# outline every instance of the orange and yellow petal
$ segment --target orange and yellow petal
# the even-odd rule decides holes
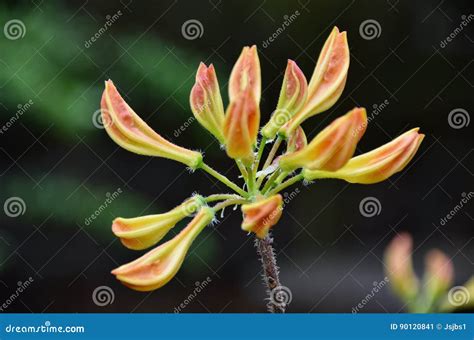
[[[245,231],[255,233],[260,238],[264,238],[268,233],[269,229],[277,223],[282,215],[283,203],[282,197],[280,194],[276,194],[267,198],[263,198],[252,203],[242,205],[243,218],[242,229]]]

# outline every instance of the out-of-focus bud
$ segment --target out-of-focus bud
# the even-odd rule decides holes
[[[261,133],[265,137],[272,140],[276,135],[279,129],[287,122],[301,109],[305,102],[307,97],[307,81],[303,73],[294,61],[288,59],[288,64],[286,69],[282,87],[281,90],[278,104],[268,123],[264,126]]]
[[[224,144],[223,130],[224,114],[224,108],[216,75],[215,70],[212,64],[208,67],[203,63],[200,63],[196,76],[196,81],[191,91],[190,98],[191,109],[195,117],[200,123],[205,128],[218,139],[221,144]]]
[[[172,279],[180,268],[189,249],[196,236],[211,222],[214,217],[214,213],[212,209],[208,207],[202,207],[198,213],[193,219],[179,234],[169,241],[150,251],[141,257],[134,261],[117,268],[111,272],[119,280],[128,287],[138,291],[150,291],[160,288]]]
[[[286,154],[290,154],[292,153],[297,152],[303,149],[307,146],[307,139],[303,129],[299,126],[290,136],[287,141],[287,149]]]
[[[363,108],[355,108],[343,116],[335,120],[313,139],[306,147],[299,151],[294,153],[282,156],[279,161],[280,167],[285,171],[291,171],[302,166],[310,170],[317,170],[334,171],[339,169],[345,165],[354,154],[357,144],[364,133],[367,123],[366,110]]]
[[[228,156],[234,159],[240,159],[248,164],[254,157],[253,153],[254,145],[256,141],[260,122],[260,111],[251,89],[247,87],[247,90],[243,92],[233,101],[228,105],[224,123],[224,133],[226,149]]]
[[[147,125],[132,109],[123,99],[112,82],[109,79],[106,83],[101,102],[101,111],[105,129],[111,138],[119,145],[129,151],[139,154],[150,156],[157,156],[175,160],[185,164],[193,169],[198,168],[202,162],[202,154],[198,152],[189,150],[176,145],[163,138]]]
[[[261,91],[261,75],[260,64],[257,52],[256,46],[254,45],[250,47],[244,47],[239,58],[238,59],[232,70],[229,81],[229,96],[230,102],[238,100],[239,95],[249,88],[253,95],[258,107],[260,101]]]
[[[444,253],[439,250],[432,250],[427,254],[425,262],[425,287],[426,295],[433,301],[437,300],[441,296],[443,295],[452,284],[454,275],[454,269],[451,261]]]
[[[308,96],[304,107],[286,124],[280,129],[279,134],[285,137],[289,136],[295,128],[308,118],[329,109],[339,98],[344,88],[348,72],[350,56],[346,32],[340,32],[335,26],[330,35],[326,41],[320,54],[308,87]]]
[[[282,197],[280,194],[276,194],[267,198],[263,198],[253,203],[241,205],[244,218],[241,228],[245,231],[254,233],[261,239],[267,235],[270,228],[278,222],[282,214]]]
[[[386,273],[392,287],[396,294],[400,296],[405,301],[410,301],[418,294],[419,288],[419,283],[413,269],[412,258],[412,250],[413,242],[411,236],[407,233],[400,233],[390,243],[385,252]]]
[[[151,215],[134,218],[117,218],[113,221],[112,230],[115,235],[120,238],[121,242],[129,249],[140,250],[145,249],[157,243],[180,221],[186,217],[195,213],[199,208],[205,204],[204,200],[201,196],[196,195],[170,211],[162,214]]]
[[[418,149],[425,135],[418,133],[418,127],[406,132],[392,141],[376,149],[369,152],[350,159],[345,166],[334,172],[328,171],[313,170],[303,169],[303,175],[306,180],[311,180],[325,178],[333,178],[342,179],[351,183],[370,184],[380,182],[403,169],[413,157]]]

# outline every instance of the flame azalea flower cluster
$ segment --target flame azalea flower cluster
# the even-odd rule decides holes
[[[169,212],[133,218],[116,218],[111,229],[129,249],[140,250],[154,246],[183,219],[191,219],[188,225],[173,238],[134,261],[112,271],[119,281],[136,290],[147,291],[162,287],[177,273],[194,239],[215,217],[216,212],[227,206],[240,205],[243,215],[242,230],[255,234],[258,239],[264,239],[282,215],[282,197],[278,192],[301,180],[311,181],[324,178],[337,178],[353,183],[377,183],[402,170],[415,154],[423,138],[417,129],[412,129],[387,144],[367,153],[354,157],[357,144],[364,134],[367,124],[366,110],[362,108],[355,108],[333,122],[316,136],[308,139],[301,125],[307,119],[329,109],[341,95],[346,82],[350,56],[346,33],[334,28],[325,43],[309,82],[294,60],[288,61],[277,106],[268,122],[262,128],[260,122],[261,75],[259,58],[256,47],[244,47],[230,75],[228,90],[229,104],[224,108],[215,67],[201,63],[198,68],[195,82],[190,95],[191,110],[199,123],[218,140],[229,157],[235,160],[245,182],[240,186],[206,164],[202,153],[173,144],[156,132],[125,102],[112,82],[107,80],[101,102],[102,118],[108,135],[121,147],[136,154],[166,158],[180,162],[193,170],[205,171],[229,187],[234,193],[213,194],[207,197],[196,195],[189,198]],[[261,162],[265,146],[273,142],[265,162]]]
[[[403,301],[410,312],[420,313],[437,312],[451,312],[457,309],[470,308],[474,308],[474,276],[462,286],[451,287],[453,283],[454,271],[453,265],[451,261],[442,251],[435,249],[428,252],[425,258],[425,269],[422,281],[417,276],[413,268],[413,262],[412,258],[413,248],[413,241],[411,236],[407,233],[401,233],[394,238],[386,249],[385,254],[386,273],[392,288],[396,295]]]

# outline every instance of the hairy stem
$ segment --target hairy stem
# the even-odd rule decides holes
[[[242,196],[245,197],[247,196],[247,193],[233,182],[226,177],[215,170],[208,165],[204,163],[203,163],[200,168],[208,173],[220,181],[224,184],[238,193]]]
[[[224,200],[229,199],[242,199],[244,198],[240,196],[235,194],[213,194],[206,197],[205,198],[206,202],[208,203],[216,201]]]
[[[286,303],[279,300],[277,294],[281,287],[279,279],[279,269],[276,263],[276,258],[274,250],[272,246],[273,239],[269,234],[263,239],[255,238],[255,245],[262,264],[263,274],[263,279],[266,286],[269,301],[267,304],[268,311],[272,313],[284,313],[286,308]]]
[[[247,202],[247,200],[240,198],[242,199],[229,199],[225,201],[221,202],[217,204],[213,207],[214,211],[218,211],[225,208],[225,207],[233,205],[243,204]]]

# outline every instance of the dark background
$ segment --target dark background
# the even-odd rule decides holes
[[[33,105],[0,136],[0,204],[12,197],[20,197],[25,203],[25,214],[12,218],[0,212],[0,300],[6,299],[31,276],[34,282],[8,308],[8,312],[171,312],[193,291],[195,284],[209,278],[213,281],[185,308],[183,312],[263,312],[265,295],[252,237],[240,230],[241,213],[228,208],[220,223],[204,231],[197,239],[176,278],[160,290],[149,293],[132,292],[114,279],[109,270],[138,257],[140,253],[124,248],[109,230],[114,216],[130,217],[162,212],[172,208],[195,191],[205,195],[227,189],[202,172],[191,174],[180,164],[163,159],[140,157],[117,147],[93,122],[106,78],[114,81],[132,107],[159,133],[180,145],[205,151],[207,162],[234,179],[238,172],[209,134],[196,123],[186,124],[191,116],[188,98],[199,61],[215,64],[224,99],[227,104],[227,79],[233,64],[244,45],[257,44],[263,74],[262,119],[265,123],[276,104],[287,57],[297,61],[309,80],[322,45],[334,25],[347,31],[352,58],[347,84],[341,99],[333,108],[303,124],[311,138],[332,120],[357,105],[371,109],[387,100],[389,104],[371,121],[357,152],[365,152],[418,125],[426,137],[417,155],[406,170],[383,183],[365,186],[330,180],[289,188],[288,193],[299,187],[299,194],[288,204],[274,235],[283,284],[292,290],[291,312],[349,312],[385,277],[382,259],[385,247],[397,232],[409,231],[415,238],[414,262],[418,275],[422,275],[425,252],[435,247],[445,251],[455,264],[455,284],[461,285],[473,274],[473,202],[469,203],[443,226],[439,220],[458,204],[463,194],[473,191],[473,124],[453,129],[447,118],[453,109],[464,109],[469,120],[473,110],[474,56],[474,22],[470,22],[444,49],[439,44],[462,23],[462,15],[473,14],[472,1],[195,1],[41,1],[1,1],[0,23],[19,18],[25,26],[24,37],[12,41],[0,33],[0,125],[7,123],[20,105],[32,100]],[[401,304],[386,286],[365,306],[362,312],[403,312]],[[375,197],[381,202],[381,214],[368,218],[361,215],[358,204],[366,197]],[[114,290],[114,302],[101,308],[92,301],[93,290],[104,285]],[[202,37],[188,41],[180,32],[184,21],[198,19],[203,26]],[[380,36],[368,41],[359,34],[360,23],[373,18],[381,26]],[[119,187],[123,193],[91,224],[86,226],[84,221]],[[300,14],[267,48],[262,45],[295,10]],[[85,44],[117,10],[123,14],[88,48]],[[177,138],[173,131],[189,124]]]

